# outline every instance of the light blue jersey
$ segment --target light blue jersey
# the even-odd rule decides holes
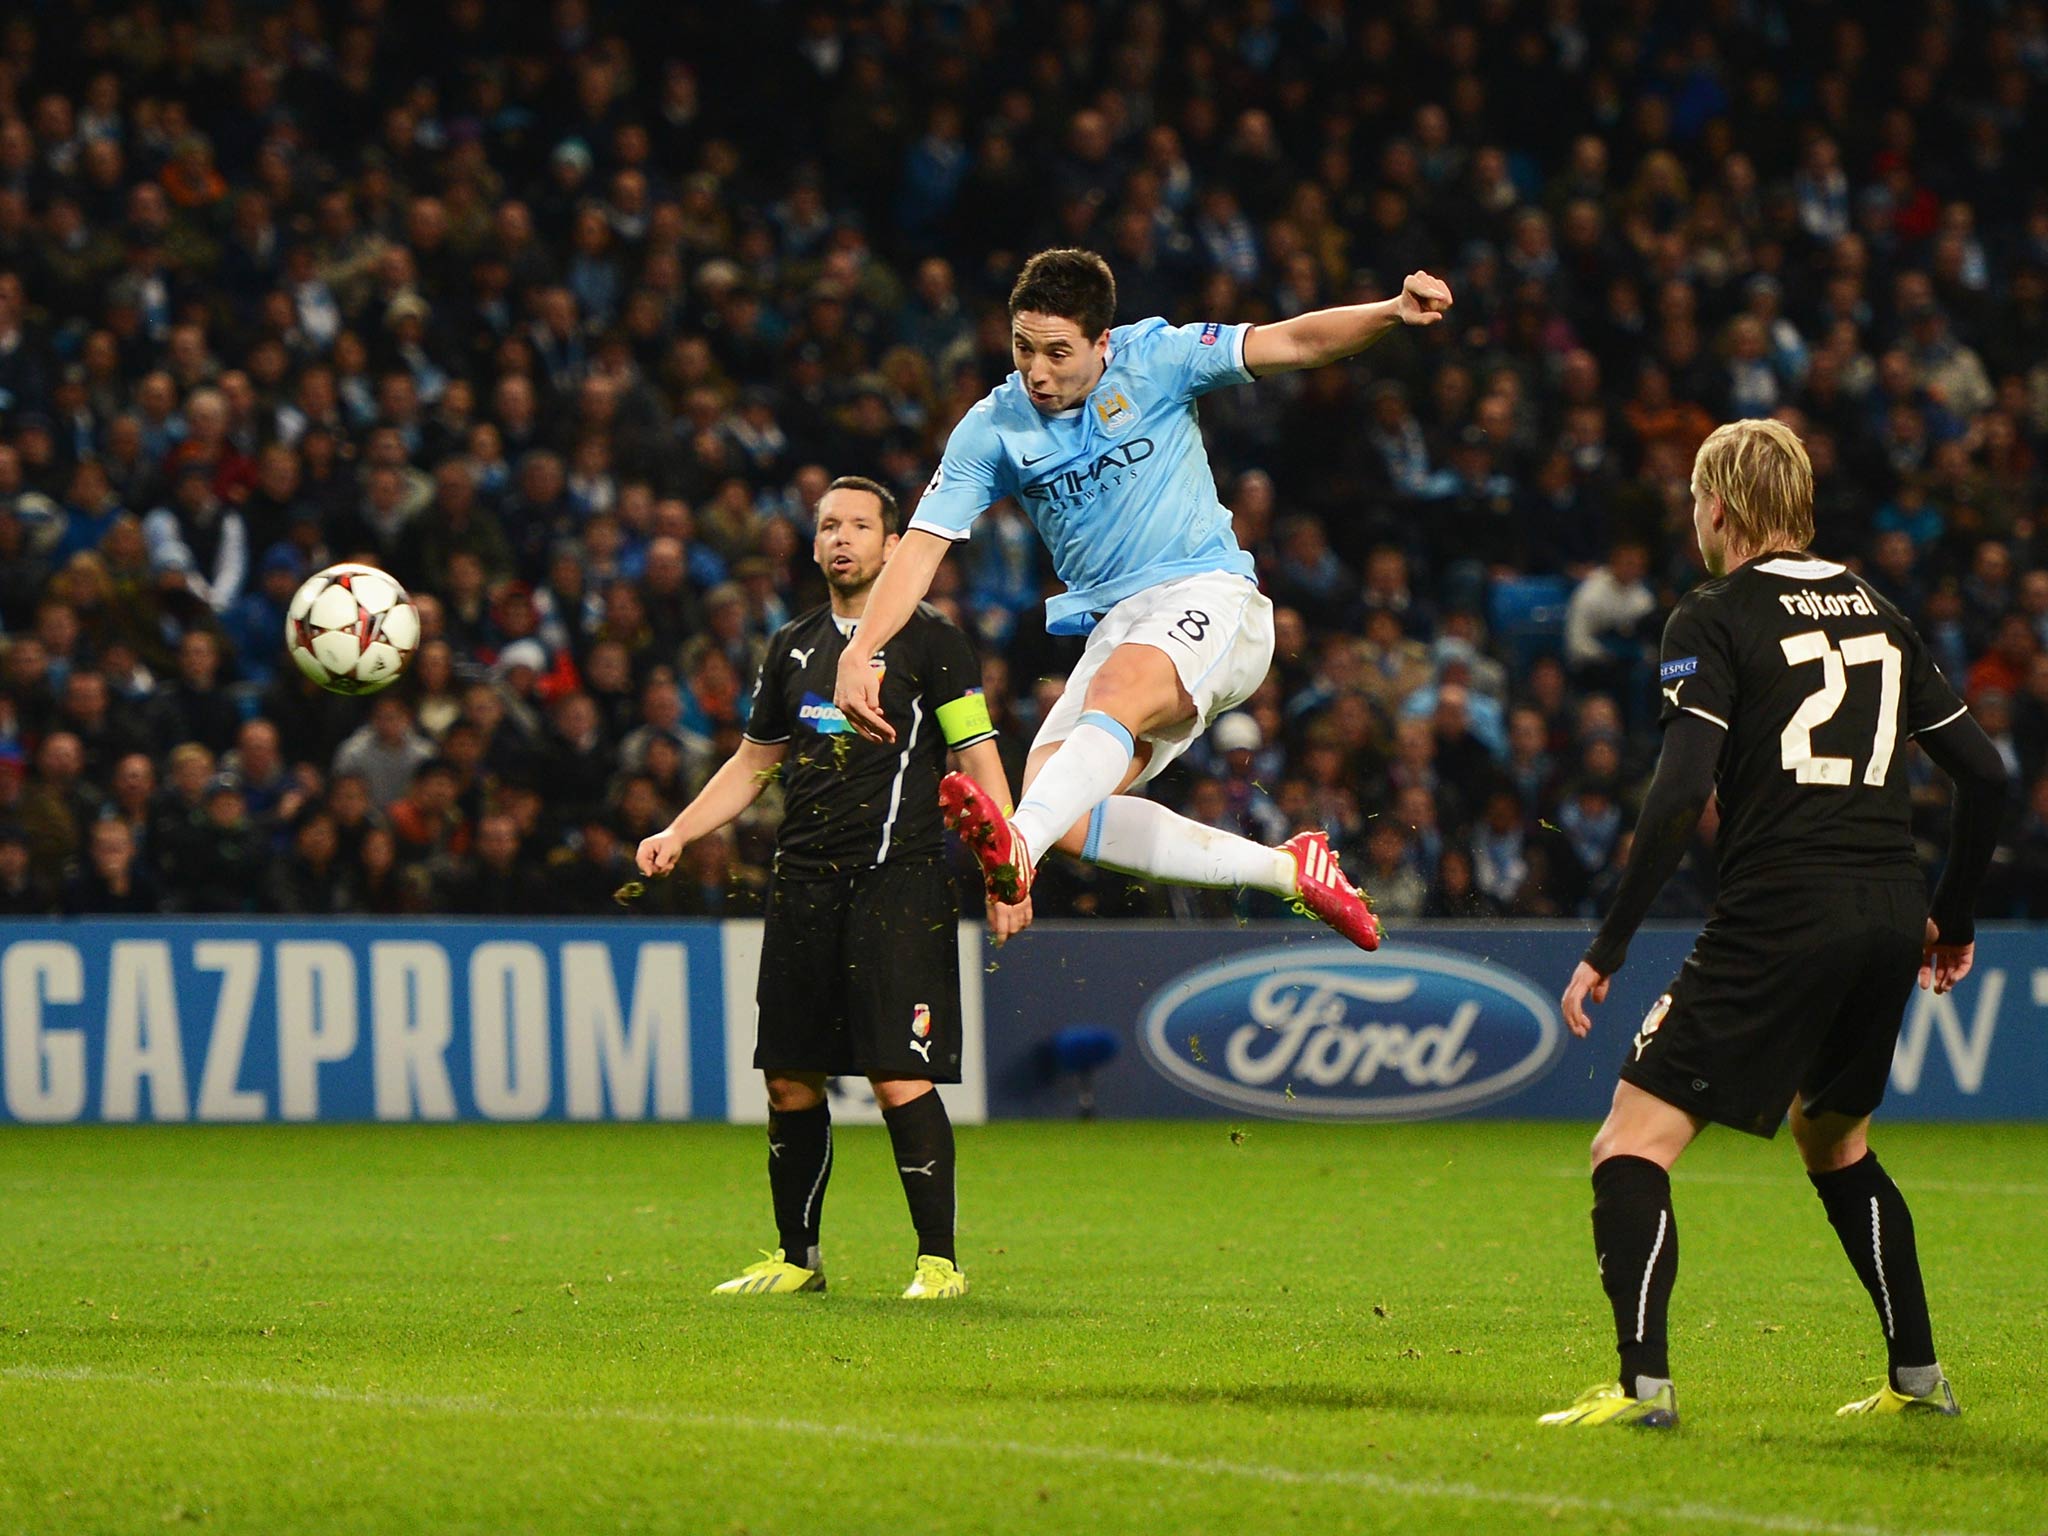
[[[1111,330],[1109,359],[1101,380],[1078,408],[1048,417],[1033,406],[1020,374],[1013,373],[960,420],[908,526],[960,541],[990,504],[1006,495],[1015,498],[1043,537],[1066,592],[1047,601],[1047,628],[1054,634],[1084,634],[1109,607],[1149,587],[1201,573],[1231,573],[1254,578],[1254,562],[1236,543],[1229,514],[1219,501],[1193,403],[1198,396],[1219,386],[1251,381],[1242,353],[1249,325],[1194,324],[1176,327],[1154,318]]]

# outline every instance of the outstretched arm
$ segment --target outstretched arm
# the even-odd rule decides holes
[[[1446,283],[1426,272],[1410,273],[1399,297],[1373,303],[1312,311],[1282,322],[1253,327],[1244,339],[1244,366],[1257,376],[1320,367],[1361,353],[1398,325],[1429,326],[1442,320],[1454,301]]]
[[[736,752],[707,782],[701,791],[664,831],[644,839],[638,847],[636,863],[644,875],[665,875],[674,868],[684,848],[691,842],[731,822],[759,797],[772,771],[783,761],[789,747],[786,742],[767,744],[744,738]]]
[[[905,533],[870,591],[862,619],[849,641],[838,666],[834,701],[861,736],[884,744],[893,743],[896,734],[883,715],[880,703],[880,682],[872,667],[872,658],[904,627],[928,591],[937,570],[954,541],[914,527]]]

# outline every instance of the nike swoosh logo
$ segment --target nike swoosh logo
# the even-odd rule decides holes
[[[1019,465],[1024,468],[1029,468],[1037,463],[1042,462],[1053,455],[1050,453],[1033,458],[1022,458]]]

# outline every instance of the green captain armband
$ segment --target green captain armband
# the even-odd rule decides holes
[[[936,717],[948,746],[955,749],[995,734],[985,696],[981,690],[977,689],[938,707]]]

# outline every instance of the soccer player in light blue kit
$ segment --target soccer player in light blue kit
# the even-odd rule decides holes
[[[1448,286],[1424,271],[1409,275],[1398,298],[1312,312],[1270,325],[1199,323],[1174,328],[1158,317],[1111,330],[1116,288],[1108,264],[1092,251],[1046,250],[1027,261],[1009,299],[1016,371],[962,418],[838,666],[835,702],[863,736],[889,743],[895,735],[877,707],[887,645],[921,601],[947,551],[997,498],[1013,496],[1044,537],[1065,590],[1046,604],[1049,631],[1090,636],[1060,700],[1047,714],[1025,765],[1023,802],[1011,813],[962,774],[948,775],[940,791],[948,819],[981,861],[1000,937],[1029,922],[1028,894],[1036,862],[1054,846],[1109,868],[1178,884],[1261,889],[1295,903],[1365,949],[1377,948],[1381,931],[1365,899],[1338,870],[1324,831],[1298,834],[1276,849],[1201,825],[1127,791],[1153,778],[1214,720],[1249,697],[1268,675],[1273,647],[1272,609],[1219,501],[1197,421],[1195,399],[1220,386],[1335,362],[1361,352],[1398,325],[1437,324],[1453,302]]]

